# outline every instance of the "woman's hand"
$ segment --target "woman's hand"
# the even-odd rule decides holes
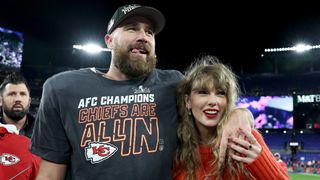
[[[232,159],[237,160],[235,161],[243,162],[248,164],[254,161],[258,156],[262,150],[262,149],[261,145],[257,142],[256,138],[252,135],[251,131],[244,130],[240,128],[239,131],[244,137],[245,138],[238,138],[234,137],[229,139],[228,148],[229,146],[232,150],[228,152]]]
[[[219,162],[222,163],[225,161],[226,152],[228,144],[228,140],[231,138],[243,138],[241,133],[240,135],[239,131],[239,127],[240,128],[249,132],[251,132],[251,128],[253,127],[253,119],[252,115],[250,111],[244,108],[235,108],[229,115],[226,123],[223,127],[222,132],[221,143],[220,141],[219,147],[220,151],[219,152]]]

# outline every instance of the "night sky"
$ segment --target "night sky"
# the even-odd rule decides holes
[[[256,3],[250,3],[245,1],[225,2],[204,0],[175,2],[162,0],[154,1],[139,0],[135,1],[109,0],[41,0],[31,0],[27,1],[15,0],[2,0],[0,8],[0,26],[24,33],[25,41],[23,66],[27,67],[38,66],[63,66],[67,67],[88,66],[105,66],[110,58],[108,54],[93,57],[72,51],[72,44],[84,44],[89,41],[93,41],[106,48],[103,38],[106,32],[107,23],[118,6],[130,3],[136,3],[156,7],[166,16],[167,22],[163,31],[156,36],[156,48],[159,61],[157,66],[165,69],[172,68],[182,70],[196,57],[201,54],[211,54],[216,56],[224,62],[231,65],[237,72],[244,71],[258,73],[266,63],[267,59],[275,56],[263,53],[264,48],[290,47],[299,42],[308,43],[314,45],[320,44],[320,12],[316,4],[288,4],[275,1],[260,1]]]

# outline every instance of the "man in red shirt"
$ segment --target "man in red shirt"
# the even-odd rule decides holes
[[[288,169],[286,163],[281,159],[281,155],[280,154],[276,152],[275,154],[274,152],[274,156],[276,159],[278,163],[279,161],[279,163],[284,169],[288,171]]]
[[[0,179],[9,179],[30,180],[34,180],[38,172],[41,159],[29,151],[30,139],[24,136],[18,134],[18,131],[14,125],[5,125],[0,123]]]

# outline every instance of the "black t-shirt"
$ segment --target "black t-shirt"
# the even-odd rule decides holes
[[[44,159],[57,163],[68,164],[68,173],[69,179],[145,179],[171,179],[171,167],[177,141],[176,134],[177,122],[178,124],[175,94],[176,85],[182,78],[182,74],[174,70],[162,70],[156,69],[146,78],[138,80],[118,81],[109,80],[96,73],[94,69],[83,69],[74,71],[63,72],[48,79],[44,84],[42,97],[35,126],[34,135],[32,139],[31,151]]]

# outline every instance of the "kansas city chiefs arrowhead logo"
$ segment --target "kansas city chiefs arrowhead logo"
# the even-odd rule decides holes
[[[1,157],[0,155],[0,164],[2,164],[4,166],[10,166],[15,164],[19,162],[20,160],[20,158],[14,155],[10,154],[3,153]]]
[[[111,144],[107,143],[94,142],[90,142],[86,148],[85,147],[85,151],[86,159],[92,163],[90,164],[94,164],[99,163],[107,159],[113,155],[118,149],[117,147]]]

